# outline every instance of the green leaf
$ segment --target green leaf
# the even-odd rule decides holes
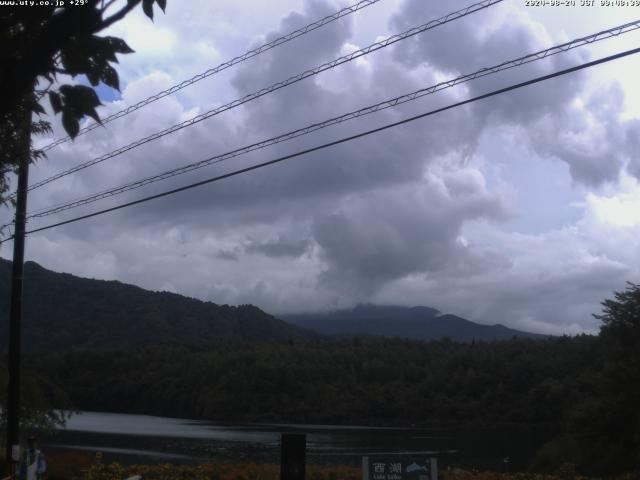
[[[94,109],[89,109],[84,113],[94,119],[96,122],[101,124],[102,123],[100,118],[96,110]]]
[[[116,56],[115,51],[111,46],[107,44],[106,48],[103,48],[102,55],[108,62],[113,62],[118,63],[118,60]]]
[[[130,53],[134,53],[134,50],[130,48],[126,42],[122,38],[112,37],[103,37],[111,47],[112,46],[114,51],[118,53],[126,54]]]
[[[92,86],[97,86],[100,82],[100,74],[95,67],[85,73]]]
[[[76,128],[79,128],[79,122],[84,115],[89,116],[100,124],[100,118],[96,110],[97,106],[101,105],[100,99],[92,88],[82,85],[62,85],[60,91],[63,102],[63,119],[62,117],[63,125],[70,136],[77,134]]]
[[[120,90],[119,85],[119,78],[117,73],[115,69],[108,65],[103,69],[101,75],[101,79],[104,84],[109,86],[119,91]]]
[[[62,114],[62,123],[65,130],[70,137],[75,138],[79,131],[79,123],[77,119],[73,115],[73,114],[68,111],[64,111]]]
[[[116,53],[114,44],[107,38],[93,36],[87,45],[89,53],[94,60],[98,63],[105,63],[109,61],[116,61]]]
[[[166,6],[166,0],[156,0],[156,2],[163,12],[165,12]]]
[[[72,92],[75,86],[65,84],[60,87],[59,90],[62,95],[65,96]]]
[[[56,92],[49,92],[49,99],[53,110],[56,114],[60,112],[61,111],[63,107],[62,102],[60,95]]]
[[[84,73],[90,68],[90,64],[88,52],[86,52],[86,47],[80,45],[74,40],[68,42],[61,51],[61,61],[67,73],[73,76]]]
[[[52,133],[52,131],[51,124],[47,121],[43,120],[40,120],[32,122],[32,133],[39,135]]]
[[[60,91],[64,96],[65,103],[75,109],[84,113],[100,105],[102,105],[99,98],[93,88],[82,85],[63,85],[60,89]]]
[[[146,15],[152,20],[153,20],[153,6],[154,0],[143,0],[142,3],[142,7],[145,14]]]
[[[33,102],[32,107],[32,111],[39,114],[45,114],[46,112],[42,106],[39,102]]]

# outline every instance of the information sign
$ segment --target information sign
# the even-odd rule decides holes
[[[376,455],[363,457],[363,480],[437,480],[437,459],[434,457],[430,457],[419,455]]]

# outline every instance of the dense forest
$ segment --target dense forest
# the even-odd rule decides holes
[[[220,421],[267,421],[315,423],[407,424],[425,426],[552,426],[557,434],[537,454],[536,469],[553,468],[570,461],[581,471],[596,474],[637,470],[640,466],[640,349],[640,286],[631,284],[628,289],[603,303],[601,335],[541,339],[514,339],[507,341],[458,343],[447,340],[427,342],[379,338],[355,338],[329,341],[316,339],[273,343],[249,343],[226,340],[206,345],[162,345],[124,350],[102,351],[79,350],[29,357],[29,368],[63,388],[75,408],[205,418]]]
[[[117,351],[80,351],[29,357],[30,367],[62,387],[77,409],[153,414],[231,422],[279,422],[345,424],[415,425],[434,427],[545,427],[556,434],[540,452],[533,468],[551,471],[570,460],[586,471],[598,473],[600,469],[610,469],[610,465],[595,465],[575,434],[589,404],[599,401],[603,355],[599,339],[592,336],[539,340],[514,339],[510,341],[458,343],[450,341],[421,342],[392,339],[356,339],[327,342],[292,342],[288,344],[261,344],[226,341],[203,346],[168,345]]]
[[[221,342],[205,346],[169,345],[109,352],[78,351],[30,358],[33,368],[62,387],[69,395],[75,406],[81,409],[207,418],[222,421],[273,421],[322,423],[413,424],[554,425],[593,388],[591,375],[598,363],[595,337],[583,337],[546,340],[518,340],[490,343],[421,342],[386,339],[357,339],[323,343],[262,344]]]

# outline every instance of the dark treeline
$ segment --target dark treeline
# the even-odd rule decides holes
[[[423,342],[388,339],[357,339],[328,343],[259,344],[224,342],[204,346],[159,346],[108,352],[77,351],[31,358],[34,368],[62,387],[78,409],[195,417],[224,421],[260,421],[444,425],[558,425],[573,406],[591,393],[594,380],[592,374],[598,363],[594,336],[545,340],[518,340],[488,343]]]
[[[554,338],[542,340],[514,339],[509,341],[458,343],[446,340],[426,342],[378,338],[262,344],[222,341],[205,346],[166,345],[115,351],[77,351],[29,356],[29,368],[65,390],[75,408],[88,410],[152,414],[235,422],[256,422],[265,421],[307,423],[407,425],[457,427],[545,426],[557,432],[531,462],[536,471],[550,471],[569,461],[586,473],[630,471],[638,466],[637,449],[637,384],[624,377],[622,386],[609,369],[620,370],[608,352],[602,335]]]
[[[30,357],[31,367],[62,387],[76,409],[151,414],[232,422],[263,422],[345,424],[413,425],[452,428],[517,426],[522,427],[544,427],[555,435],[530,464],[535,471],[553,471],[566,461],[573,461],[581,467],[585,464],[575,453],[580,450],[565,436],[573,427],[573,413],[587,400],[596,398],[599,367],[602,363],[598,338],[590,336],[541,340],[515,339],[510,341],[463,343],[448,341],[424,342],[377,338],[279,344],[220,342],[206,346],[167,345],[116,351],[79,351]]]

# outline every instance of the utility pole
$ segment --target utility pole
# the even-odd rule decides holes
[[[6,457],[9,467],[9,474],[14,476],[19,459],[19,451],[20,439],[19,435],[20,413],[21,336],[23,284],[23,276],[27,196],[31,138],[31,115],[29,110],[25,108],[23,123],[24,127],[21,132],[24,149],[21,153],[21,157],[18,169],[18,183],[14,226],[13,255],[10,309],[9,338],[9,360],[8,364],[9,376],[7,406]]]

